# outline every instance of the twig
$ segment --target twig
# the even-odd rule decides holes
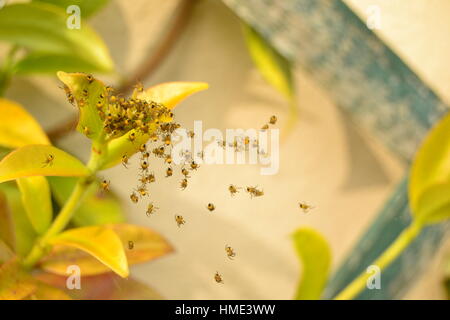
[[[167,35],[160,43],[154,54],[147,59],[140,65],[132,76],[123,82],[117,90],[118,93],[127,94],[138,81],[143,81],[153,74],[162,63],[176,42],[180,37],[191,17],[194,5],[199,0],[181,0],[180,8],[173,24],[167,34]],[[70,119],[66,122],[46,132],[51,141],[55,141],[61,138],[75,129],[77,124],[78,116]]]

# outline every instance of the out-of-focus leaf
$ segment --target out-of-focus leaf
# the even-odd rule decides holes
[[[74,214],[71,222],[78,227],[93,225],[99,225],[124,222],[125,218],[124,219],[123,211],[120,205],[119,200],[115,194],[110,191],[108,192],[101,191],[98,180],[89,187],[86,196]],[[64,177],[49,177],[48,179],[54,195],[58,203],[62,205],[66,202],[75,187],[78,178]]]
[[[139,93],[135,91],[133,95],[140,99],[150,102],[152,101],[163,104],[168,108],[172,109],[182,101],[194,93],[208,89],[208,84],[203,82],[170,82],[168,83],[163,83],[150,88]],[[106,169],[112,167],[121,162],[122,157],[126,154],[129,158],[138,151],[140,145],[145,143],[149,140],[149,135],[132,130],[136,136],[136,138],[132,143],[128,138],[129,134],[124,135],[109,142],[108,145],[107,158],[101,169]],[[157,129],[154,124],[150,124],[149,129],[150,133],[155,131]],[[171,121],[171,119],[160,119],[160,122],[166,122]]]
[[[32,225],[38,234],[42,234],[47,230],[51,223],[52,219],[52,208],[50,188],[46,178],[41,176],[34,176],[17,179],[17,183],[22,196],[23,205],[30,221]]]
[[[62,290],[59,289],[46,284],[42,282],[36,282],[36,289],[31,296],[27,297],[30,299],[35,300],[72,300],[72,298]]]
[[[150,102],[152,101],[160,103],[166,106],[167,108],[172,109],[178,104],[185,99],[194,93],[208,89],[208,84],[203,82],[167,82],[149,88],[140,93],[136,93],[137,98]]]
[[[15,150],[10,153],[0,161],[0,183],[3,182],[16,179],[23,177],[36,176],[85,176],[90,174],[90,171],[84,166],[82,162],[62,150],[52,146],[46,145],[28,145]],[[53,160],[49,161],[49,157],[53,157]]]
[[[116,224],[110,226],[120,238],[125,249],[128,264],[131,265],[148,261],[155,259],[171,252],[173,249],[167,241],[162,236],[150,229],[138,226],[126,224]],[[78,265],[85,276],[95,275],[111,271],[107,267],[95,259],[80,250],[61,246],[53,248],[52,252],[43,259],[40,264],[42,269],[56,274],[65,275],[68,266],[72,264]],[[133,249],[129,249],[129,241],[133,242]]]
[[[10,211],[8,207],[6,195],[0,189],[0,238],[5,244],[11,248],[15,248],[14,239],[14,235],[12,219]]]
[[[4,262],[8,261],[13,258],[14,254],[10,247],[2,240],[0,238],[0,267]]]
[[[34,242],[37,235],[28,218],[22,203],[20,192],[15,184],[5,183],[0,184],[1,191],[6,195],[9,212],[12,221],[14,240],[14,251],[20,256],[25,256],[30,250]]]
[[[106,46],[98,35],[89,27],[85,21],[81,21],[80,25],[80,29],[69,29],[67,26],[69,15],[61,8],[41,2],[32,2],[7,5],[0,12],[0,40],[8,41],[15,44],[25,47],[35,52],[50,54],[54,54],[71,56],[81,60],[84,60],[96,66],[98,71],[105,72],[109,72],[113,70],[113,63]]]
[[[77,72],[81,71],[86,72],[95,72],[99,71],[97,66],[88,61],[75,57],[69,55],[61,54],[33,53],[30,53],[18,61],[14,66],[14,73],[21,75],[25,75],[37,73],[51,74],[51,75],[60,70],[64,70],[68,72]]]
[[[69,88],[74,97],[77,102],[78,108],[80,112],[79,117],[79,121],[76,129],[91,139],[96,139],[101,135],[103,128],[103,122],[100,117],[97,107],[97,103],[100,102],[103,104],[107,103],[107,98],[105,85],[100,81],[95,79],[91,82],[88,81],[85,74],[79,73],[68,73],[60,71],[57,74],[58,78]],[[86,90],[87,94],[82,91]],[[103,94],[103,98],[99,97]],[[86,133],[86,127],[88,131]]]
[[[103,226],[92,226],[80,228],[71,229],[51,238],[50,243],[54,245],[62,245],[76,248],[85,251],[93,256],[112,270],[122,277],[128,277],[129,272],[127,260],[122,242],[116,233],[110,228]],[[80,266],[82,273],[85,274],[85,270]]]
[[[35,281],[20,267],[20,265],[16,259],[13,259],[4,264],[0,268],[0,300],[18,300],[23,299],[33,293],[36,289]]]
[[[301,280],[296,293],[295,299],[300,300],[315,300],[320,298],[328,277],[331,263],[331,252],[327,242],[318,232],[310,228],[300,228],[293,235],[294,245],[302,264],[302,273]]]
[[[83,19],[87,18],[102,8],[107,4],[109,0],[32,0],[34,1],[38,1],[47,3],[55,5],[60,7],[66,10],[66,8],[72,5],[76,5],[80,7],[81,15]]]
[[[418,151],[413,162],[410,173],[409,194],[410,204],[414,218],[425,224],[437,223],[450,218],[450,199],[449,195],[450,189],[450,114],[448,114],[432,129],[425,139]]]
[[[244,36],[251,56],[255,64],[265,79],[267,81],[280,92],[288,98],[292,99],[294,95],[292,69],[291,63],[274,49],[268,42],[251,27],[243,23]]]
[[[80,290],[68,290],[66,287],[66,282],[67,276],[45,273],[40,273],[36,276],[39,280],[63,290],[74,299],[81,300],[160,300],[164,298],[152,288],[132,278],[123,279],[113,273],[110,272],[94,276],[81,276],[81,281],[82,285]]]
[[[0,98],[0,145],[7,148],[16,148],[31,144],[50,144],[50,143],[45,133],[35,119],[20,105],[12,101],[6,99]]]

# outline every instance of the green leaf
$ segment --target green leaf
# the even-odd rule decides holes
[[[13,259],[6,263],[1,266],[0,271],[0,300],[18,300],[23,299],[33,293],[36,289],[35,281],[22,269],[17,259]]]
[[[41,127],[33,117],[20,105],[15,102],[6,99],[0,98],[0,110],[1,114],[0,121],[0,146],[8,148],[16,148],[31,144],[50,144],[50,143],[45,133]]]
[[[30,53],[18,61],[14,66],[14,73],[21,75],[25,75],[37,73],[48,74],[52,75],[59,70],[64,70],[68,72],[77,72],[81,71],[91,73],[99,71],[97,66],[89,61],[65,54],[32,53]]]
[[[244,35],[249,52],[255,64],[267,82],[268,82],[276,89],[289,99],[293,98],[295,94],[293,84],[293,78],[291,70],[292,68],[291,63],[285,58],[259,34],[252,28],[246,24],[242,24],[243,26]]]
[[[57,74],[58,78],[69,88],[77,103],[79,111],[79,120],[77,126],[77,130],[85,135],[89,138],[95,140],[102,136],[103,128],[103,122],[99,114],[97,107],[97,103],[100,102],[104,104],[107,103],[106,88],[102,82],[96,79],[90,82],[89,82],[84,73],[68,73],[60,71]],[[85,89],[88,93],[87,96],[83,93]],[[103,98],[99,97],[103,94]]]
[[[36,2],[38,1],[52,4],[60,7],[65,10],[71,5],[79,5],[81,13],[81,17],[84,19],[89,17],[102,8],[110,1],[108,0],[32,0]]]
[[[327,242],[323,236],[316,231],[310,228],[300,228],[293,235],[294,245],[302,264],[302,273],[301,280],[296,293],[295,299],[300,300],[315,300],[320,298],[329,274],[331,263],[331,252]]]
[[[31,223],[38,234],[43,234],[50,226],[52,219],[52,208],[50,188],[46,178],[41,176],[34,176],[17,179],[17,184],[22,196],[22,201],[26,212]]]
[[[79,160],[65,152],[55,147],[46,145],[28,145],[13,151],[0,161],[0,183],[3,182],[29,176],[86,176],[91,173]],[[54,160],[50,160],[52,156]]]
[[[71,229],[60,234],[50,239],[49,243],[53,245],[61,245],[73,247],[84,251],[90,254],[107,266],[113,271],[122,277],[127,278],[129,273],[127,260],[123,246],[121,241],[117,234],[110,228],[103,226],[91,226],[81,228]]]
[[[153,260],[165,255],[173,251],[172,246],[160,235],[154,231],[148,228],[126,224],[116,224],[108,226],[119,236],[125,249],[128,264],[132,265]],[[72,264],[78,265],[81,269],[84,276],[91,276],[111,271],[106,266],[95,259],[91,256],[85,253],[80,250],[68,247],[61,246],[59,247],[54,247],[52,251],[39,263],[42,269],[55,274],[65,275],[68,266]],[[129,248],[129,241],[133,241],[133,249]]]
[[[7,199],[8,209],[12,223],[13,231],[12,233],[14,237],[13,246],[14,251],[20,256],[25,256],[30,250],[33,245],[37,235],[26,214],[21,198],[20,192],[15,184],[5,183],[0,184],[1,191],[5,194]]]
[[[412,211],[413,217],[421,223],[426,224],[438,223],[450,218],[450,199],[449,195],[450,187],[450,114],[448,114],[434,126],[425,139],[414,158],[410,173],[410,179],[408,192],[410,204]]]
[[[71,221],[75,226],[80,227],[92,225],[99,225],[124,222],[125,218],[124,219],[123,211],[120,205],[119,200],[115,194],[110,191],[108,192],[101,191],[100,185],[98,181],[94,181],[89,188],[86,196],[75,212]],[[52,190],[56,200],[61,206],[66,202],[75,187],[78,178],[63,177],[49,177],[48,179]]]
[[[0,40],[8,41],[14,44],[19,45],[38,53],[72,56],[96,66],[98,71],[105,72],[109,72],[113,70],[113,63],[106,46],[98,35],[89,27],[85,21],[81,21],[80,29],[68,29],[67,22],[69,16],[64,9],[52,5],[40,2],[32,2],[7,5],[0,12]]]
[[[150,102],[153,101],[162,104],[168,108],[173,109],[181,102],[192,94],[208,89],[208,84],[203,82],[167,82],[151,87],[139,93],[135,91],[133,95],[140,99]],[[122,157],[126,154],[129,158],[138,151],[140,145],[146,143],[149,138],[149,134],[144,134],[135,130],[131,130],[129,133],[118,138],[112,140],[108,143],[107,150],[107,157],[101,169],[106,169],[112,167],[121,162]],[[154,124],[150,124],[149,129],[150,134],[158,128]],[[135,133],[136,138],[132,143],[128,137],[131,132]],[[166,122],[166,119],[161,118],[159,122]]]

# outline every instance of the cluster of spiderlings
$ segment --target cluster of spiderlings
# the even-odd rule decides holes
[[[128,132],[133,129],[137,132],[147,134],[155,130],[160,124],[161,118],[170,121],[173,117],[173,113],[162,104],[151,101],[149,102],[135,97],[125,98],[109,94],[112,90],[107,88],[104,95],[99,96],[104,99],[101,99],[97,102],[97,106],[100,117],[104,123],[104,130],[109,138],[113,138],[122,135],[123,132]],[[129,137],[132,142],[135,133],[131,132]]]

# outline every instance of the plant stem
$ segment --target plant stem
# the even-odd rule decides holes
[[[94,176],[101,164],[101,160],[103,157],[106,149],[103,142],[103,137],[101,137],[100,142],[93,142],[93,145],[90,159],[87,166],[92,172],[91,176],[79,178],[76,185],[69,198],[62,208],[60,212],[50,227],[42,237],[37,240],[30,252],[23,262],[24,267],[31,268],[35,265],[46,252],[49,239],[63,231],[72,218],[74,213],[85,196],[88,188],[94,180]]]
[[[384,252],[381,256],[372,263],[381,269],[380,271],[384,269],[392,263],[403,251],[417,236],[420,232],[422,228],[422,224],[418,223],[417,221],[413,221],[410,226],[405,229],[390,246]],[[335,297],[335,300],[349,300],[354,298],[363,290],[367,283],[367,280],[371,275],[366,272],[363,272],[355,279]]]

